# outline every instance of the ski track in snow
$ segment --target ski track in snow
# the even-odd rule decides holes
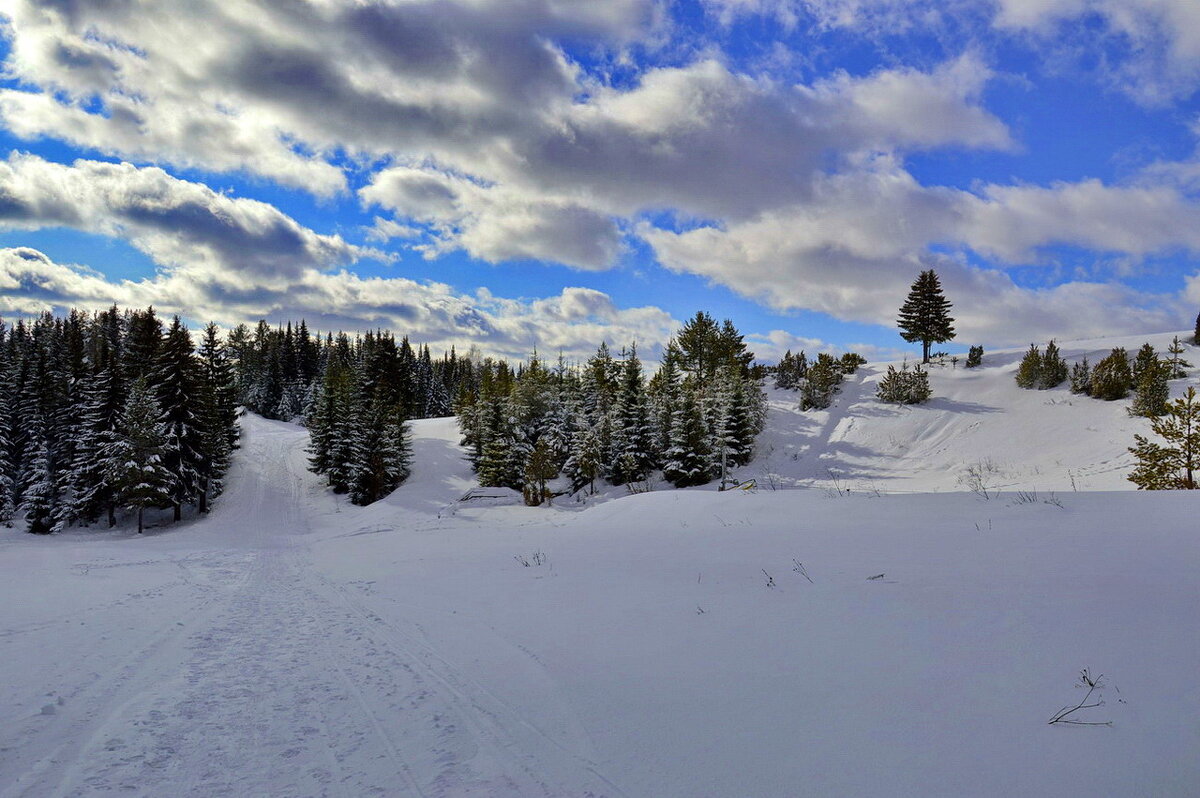
[[[245,795],[594,796],[623,794],[593,763],[549,735],[456,668],[417,633],[382,619],[312,567],[306,540],[303,486],[312,477],[296,471],[305,432],[295,427],[255,420],[243,442],[244,453],[217,510],[185,533],[207,548],[173,558],[181,578],[168,586],[172,605],[188,607],[132,639],[119,662],[92,661],[79,669],[96,675],[67,690],[52,714],[22,719],[16,743],[0,747],[0,771],[21,776],[0,784],[1,798],[119,794],[199,796]],[[96,612],[123,612],[120,600]],[[16,631],[35,632],[54,620]]]

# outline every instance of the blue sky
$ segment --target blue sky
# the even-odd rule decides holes
[[[148,302],[199,323],[307,317],[317,327],[391,327],[418,340],[516,357],[536,348],[584,356],[602,337],[617,345],[633,340],[652,355],[695,309],[733,319],[765,360],[787,349],[857,349],[883,357],[905,348],[893,325],[895,310],[920,269],[938,269],[959,319],[957,348],[1190,328],[1200,305],[1200,4],[1185,0],[480,0],[355,3],[326,0],[99,4],[48,0],[6,4],[0,120],[0,315]]]

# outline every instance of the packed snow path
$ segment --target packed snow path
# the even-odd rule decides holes
[[[384,620],[313,569],[307,538],[303,430],[248,418],[242,452],[227,491],[210,517],[146,544],[161,551],[160,569],[152,562],[112,563],[111,572],[151,571],[151,585],[81,611],[60,626],[55,619],[3,632],[8,667],[20,656],[38,659],[28,666],[54,672],[42,711],[32,717],[8,718],[0,738],[0,793],[4,796],[75,796],[112,792],[151,795],[615,795],[620,793],[568,740],[552,738],[454,668],[413,631]],[[21,637],[59,647],[59,657],[22,649]],[[81,574],[104,571],[105,563],[84,563]]]

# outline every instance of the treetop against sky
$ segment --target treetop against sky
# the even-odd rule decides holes
[[[585,357],[599,340],[634,341],[649,360],[697,307],[734,320],[760,358],[773,359],[787,349],[853,348],[875,357],[907,348],[895,327],[896,312],[916,274],[934,268],[954,306],[958,344],[1023,345],[1031,340],[1188,329],[1200,302],[1200,5],[1192,0],[474,0],[379,2],[229,0],[82,2],[11,0],[2,7],[4,69],[0,94],[0,315],[119,303],[223,323],[305,317],[318,329],[393,327],[425,342],[520,358],[535,348]]]

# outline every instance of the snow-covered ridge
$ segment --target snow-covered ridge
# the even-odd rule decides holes
[[[1129,400],[1109,402],[1069,393],[1067,383],[1049,391],[1019,389],[1013,378],[1025,348],[986,352],[981,368],[969,369],[948,363],[929,369],[934,397],[925,405],[899,406],[880,403],[875,397],[876,384],[891,363],[870,363],[848,379],[830,410],[799,412],[794,392],[770,390],[770,415],[755,462],[738,473],[743,478],[756,478],[761,485],[840,487],[860,492],[964,491],[969,471],[981,472],[988,486],[1002,490],[1090,491],[1135,489],[1126,479],[1134,461],[1127,451],[1136,433],[1147,434],[1148,421],[1128,415]],[[1125,347],[1131,356],[1147,341],[1163,356],[1173,337],[1190,340],[1188,332],[1136,337],[1057,342],[1069,364],[1086,356],[1093,365],[1115,347]],[[1187,379],[1171,381],[1172,396],[1179,396],[1200,375],[1200,347],[1188,345],[1184,357],[1193,364]]]

